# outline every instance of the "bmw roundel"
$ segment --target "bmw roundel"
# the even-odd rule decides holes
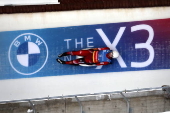
[[[24,75],[29,75],[34,74],[41,70],[43,68],[47,61],[48,57],[48,49],[47,45],[43,39],[39,36],[35,34],[31,33],[25,33],[16,37],[11,44],[9,48],[9,51],[8,56],[11,67],[18,73]]]

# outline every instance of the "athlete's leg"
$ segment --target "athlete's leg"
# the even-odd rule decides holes
[[[70,55],[84,56],[88,56],[86,55],[91,54],[94,52],[90,50],[79,50],[81,51],[77,51],[65,52],[63,53],[58,56],[59,57]]]
[[[86,59],[84,58],[77,59],[69,61],[64,61],[59,59],[55,59],[58,60],[56,61],[62,64],[67,64],[74,65],[85,64],[90,65],[94,64],[92,60],[92,59],[87,57]]]
[[[81,59],[77,59],[69,61],[65,61],[65,64],[72,64],[70,65],[75,64],[86,64],[85,60],[83,59],[85,58],[79,58]]]
[[[88,54],[90,55],[84,57],[84,58],[77,59],[69,61],[65,61],[65,64],[90,64],[88,65],[93,64],[92,54]]]

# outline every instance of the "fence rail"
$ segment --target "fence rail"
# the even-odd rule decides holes
[[[50,96],[46,97],[38,98],[27,99],[13,100],[0,101],[0,104],[11,103],[26,102],[32,101],[45,100],[56,99],[71,98],[86,96],[86,97],[89,96],[102,95],[113,94],[120,93],[118,94],[122,93],[137,92],[143,91],[158,90],[163,89],[161,90],[169,89],[166,91],[169,91],[170,88],[170,86],[163,86],[165,87],[160,87],[146,88],[137,89],[127,90],[119,91],[107,92],[93,93],[80,94],[70,95],[66,95],[58,96],[48,97]],[[169,94],[170,92],[168,92]]]

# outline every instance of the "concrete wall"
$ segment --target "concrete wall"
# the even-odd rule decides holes
[[[155,91],[138,92],[130,93],[125,93],[124,95],[129,99],[130,103],[130,113],[157,113],[166,111],[170,111],[170,99],[169,99],[164,96],[167,96],[164,91],[159,90]],[[127,113],[127,109],[126,102],[122,97],[120,94],[113,94],[111,95],[102,95],[83,97],[78,97],[82,104],[84,113]],[[80,113],[80,108],[78,103],[75,98],[68,98],[66,99],[60,99],[48,100],[32,102],[35,104],[36,113]],[[26,113],[28,109],[32,109],[29,103],[25,102],[21,102],[23,103],[16,103],[0,104],[0,113]]]

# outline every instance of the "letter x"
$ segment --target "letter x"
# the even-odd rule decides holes
[[[113,50],[116,50],[117,51],[116,47],[118,43],[121,38],[121,37],[123,34],[126,27],[120,27],[120,28],[113,42],[114,43],[111,43],[105,34],[102,29],[96,29],[96,30],[101,37],[104,42],[107,46]],[[126,68],[127,67],[124,61],[121,56],[121,55],[117,58],[118,62],[122,68]]]

